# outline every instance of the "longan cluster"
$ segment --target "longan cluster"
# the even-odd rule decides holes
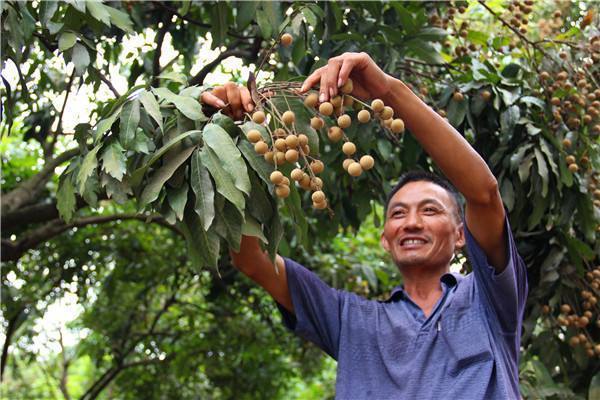
[[[513,1],[507,5],[507,13],[506,17],[509,21],[511,26],[517,30],[522,34],[526,34],[528,31],[527,27],[529,23],[529,17],[533,10],[534,0],[526,0],[522,2],[520,1]]]
[[[588,357],[600,357],[600,343],[594,343],[588,329],[594,325],[600,329],[600,320],[598,320],[598,299],[597,294],[600,290],[600,266],[597,266],[594,270],[586,272],[585,279],[587,289],[580,290],[581,305],[579,314],[574,306],[566,303],[561,305],[559,309],[560,313],[555,321],[559,325],[565,328],[569,328],[572,334],[569,339],[569,343],[572,347],[583,346]],[[552,308],[548,305],[542,306],[542,313],[546,315],[551,314]]]

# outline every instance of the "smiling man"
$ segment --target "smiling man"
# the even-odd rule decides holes
[[[403,175],[388,197],[381,244],[391,255],[403,276],[404,284],[394,289],[386,302],[370,301],[354,294],[333,289],[306,268],[289,259],[277,256],[278,274],[256,238],[243,236],[240,253],[232,253],[234,265],[269,292],[280,306],[285,324],[297,334],[313,342],[338,361],[336,399],[519,399],[518,366],[521,325],[527,291],[526,268],[517,252],[495,179],[486,164],[457,131],[424,103],[403,82],[385,74],[366,53],[345,53],[314,72],[304,81],[303,92],[319,82],[320,102],[330,99],[350,77],[353,81],[353,96],[365,99],[380,98],[393,109],[454,186],[437,176],[422,172],[413,172]],[[229,84],[203,94],[202,101],[217,107],[229,104],[229,110],[234,116],[253,109],[249,93],[245,88]],[[449,267],[454,254],[465,246],[474,271],[466,276],[449,273]],[[462,194],[465,200],[464,218],[455,188]]]

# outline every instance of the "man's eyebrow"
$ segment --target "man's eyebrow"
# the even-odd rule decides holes
[[[425,204],[434,204],[440,207],[445,209],[446,207],[438,200],[434,198],[427,198],[422,200],[416,205],[421,206]],[[404,207],[404,208],[408,207],[408,204],[402,202],[396,201],[398,202],[393,202],[389,207],[388,209],[391,210],[400,207]]]

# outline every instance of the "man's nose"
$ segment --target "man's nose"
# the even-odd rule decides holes
[[[422,220],[421,215],[417,212],[419,211],[409,211],[405,219],[404,228],[404,229],[409,230],[419,230],[423,228]]]

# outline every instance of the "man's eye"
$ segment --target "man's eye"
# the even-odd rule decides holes
[[[430,207],[428,207],[424,209],[424,212],[430,214],[436,213],[437,211],[437,209]]]
[[[405,212],[401,210],[397,210],[392,213],[392,216],[396,217],[398,216],[402,216],[406,213]]]

